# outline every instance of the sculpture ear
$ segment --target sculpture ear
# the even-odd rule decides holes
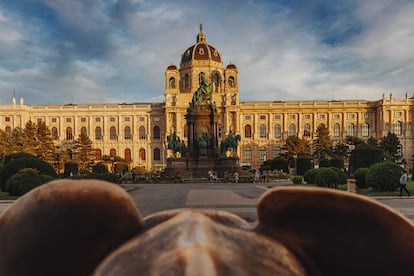
[[[309,273],[314,273],[318,271],[323,275],[414,275],[414,225],[404,217],[395,211],[380,203],[366,197],[330,189],[285,187],[270,190],[261,197],[258,203],[258,215],[259,221],[255,231],[261,233],[281,242],[297,255]]]
[[[251,225],[243,219],[232,213],[224,211],[210,209],[186,209],[182,208],[180,209],[176,209],[158,212],[145,217],[144,220],[144,229],[145,231],[174,217],[184,212],[188,212],[190,210],[193,212],[202,214],[208,217],[212,220],[219,224],[234,228],[247,230],[251,230]]]

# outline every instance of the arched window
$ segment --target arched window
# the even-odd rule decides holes
[[[397,135],[402,135],[402,122],[398,121],[394,124],[394,134]]]
[[[146,159],[146,152],[144,148],[141,148],[139,151],[139,157],[141,161],[145,161]]]
[[[100,128],[99,126],[95,128],[95,139],[98,140],[102,140],[102,133],[101,126]]]
[[[261,124],[259,128],[259,132],[260,138],[264,138],[263,139],[267,138],[266,124],[265,126],[265,124]]]
[[[52,127],[51,131],[52,139],[54,140],[58,140],[59,136],[58,138],[58,131],[56,127]]]
[[[139,129],[139,139],[143,140],[146,139],[146,131],[144,126],[140,126]]]
[[[281,128],[280,124],[276,124],[274,127],[274,138],[276,139],[280,139],[282,136]]]
[[[220,81],[220,75],[217,73],[215,73],[213,79],[213,81],[215,92],[218,92],[219,91]]]
[[[10,126],[7,126],[5,129],[5,131],[8,137],[11,137],[12,135],[12,131]]]
[[[235,87],[235,81],[233,76],[232,76],[228,78],[228,82],[230,87],[232,88]]]
[[[111,150],[110,148],[110,157],[115,157],[116,155],[116,149],[112,148]]]
[[[73,140],[73,134],[72,129],[71,127],[67,127],[66,130],[66,140]]]
[[[155,126],[153,129],[153,138],[156,139],[160,139],[161,137],[160,132],[160,128],[159,126]]]
[[[245,129],[244,133],[246,134],[244,134],[245,138],[246,138],[250,139],[252,136],[251,126],[249,125],[245,125]]]
[[[190,88],[189,75],[187,74],[185,74],[184,79],[184,88],[186,89]]]
[[[172,76],[169,80],[169,88],[175,88],[175,78],[173,77]]]
[[[132,139],[131,130],[132,129],[128,126],[127,125],[124,129],[124,138],[125,140],[129,140]]]
[[[155,148],[153,152],[154,160],[155,161],[160,161],[161,159],[160,149],[159,148]]]
[[[288,130],[288,136],[295,136],[297,135],[296,130],[296,126],[294,124],[290,124]]]
[[[364,137],[368,137],[369,135],[369,125],[368,123],[364,123],[362,124],[361,135]]]
[[[117,139],[117,135],[116,128],[117,127],[114,126],[110,127],[110,140],[115,140]]]
[[[339,123],[335,123],[333,127],[333,135],[335,138],[339,138],[340,136],[340,127]]]
[[[95,159],[98,160],[102,160],[102,153],[101,149],[95,149]]]
[[[267,151],[265,147],[261,147],[259,150],[259,158],[261,161],[265,161],[266,159],[266,153]]]
[[[131,162],[132,158],[131,160],[131,149],[127,148],[124,150],[124,158],[126,161],[127,162]]]
[[[311,137],[311,129],[310,124],[306,123],[304,126],[304,131],[303,136],[305,137],[309,137],[307,138]]]
[[[250,147],[246,147],[244,151],[244,159],[247,160],[252,160],[252,151]]]
[[[81,127],[81,131],[80,129],[81,135],[88,136],[87,132],[87,128],[85,127]]]
[[[352,123],[351,122],[348,126],[347,132],[347,136],[355,136],[355,125]]]

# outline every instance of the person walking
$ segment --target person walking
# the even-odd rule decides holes
[[[401,171],[401,174],[399,182],[400,184],[400,192],[399,196],[401,197],[403,192],[404,189],[405,191],[409,197],[410,195],[410,194],[406,187],[407,183],[407,178],[408,178],[407,174],[407,170],[403,169],[405,170]]]
[[[259,183],[260,181],[260,175],[259,170],[256,170],[254,176],[254,182],[252,183]]]
[[[236,170],[234,173],[234,177],[235,183],[238,183],[239,179],[239,174]]]

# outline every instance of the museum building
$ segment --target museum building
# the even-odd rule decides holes
[[[396,134],[401,142],[403,157],[410,161],[414,153],[414,130],[413,126],[414,108],[414,98],[406,94],[404,99],[395,99],[391,93],[376,101],[357,100],[331,101],[240,101],[238,85],[238,68],[234,63],[224,66],[220,52],[206,41],[206,37],[201,26],[196,38],[196,43],[184,50],[179,67],[172,64],[167,66],[165,72],[165,103],[139,103],[63,104],[25,105],[22,100],[18,103],[13,99],[12,104],[0,104],[0,128],[9,133],[16,127],[24,127],[29,120],[35,122],[44,121],[49,128],[57,146],[63,147],[78,137],[81,132],[86,133],[93,142],[93,146],[96,150],[95,162],[99,162],[105,156],[119,156],[129,161],[132,167],[141,166],[151,170],[161,169],[165,167],[167,159],[173,155],[166,147],[167,136],[175,133],[186,144],[188,140],[186,114],[193,95],[199,86],[201,72],[212,85],[212,99],[219,115],[218,126],[218,138],[223,139],[229,132],[242,135],[237,152],[240,159],[239,164],[257,168],[266,160],[278,156],[288,136],[294,135],[311,141],[316,138],[315,131],[320,124],[324,124],[329,130],[334,144],[345,141],[346,136],[356,136],[365,140],[371,137],[379,139],[391,132]]]

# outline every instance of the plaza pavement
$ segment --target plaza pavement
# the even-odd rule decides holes
[[[165,184],[128,184],[123,186],[129,193],[133,199],[142,215],[145,216],[160,211],[179,208],[209,208],[227,211],[236,214],[253,224],[257,219],[256,208],[256,204],[261,195],[271,186],[280,186],[292,184],[289,182],[275,182],[263,184],[259,183],[216,183],[209,185],[205,180],[201,180],[195,183]],[[414,222],[414,198],[405,197],[401,198],[397,197],[377,197],[378,201],[396,210]],[[0,201],[0,212],[12,204],[13,201]]]

